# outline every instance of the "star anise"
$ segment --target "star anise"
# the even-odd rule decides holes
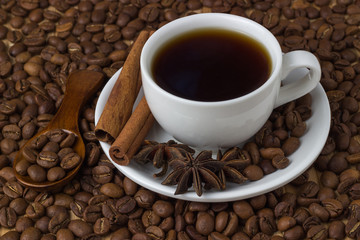
[[[216,174],[221,170],[224,164],[223,162],[213,159],[211,151],[203,151],[198,154],[195,160],[192,155],[187,152],[186,157],[172,159],[169,164],[173,170],[161,184],[168,185],[177,185],[175,195],[185,193],[192,185],[195,191],[198,196],[201,196],[203,191],[203,187],[206,189],[216,188],[217,189],[221,189],[221,181]]]
[[[153,141],[147,141],[146,139],[142,147],[134,157],[133,160],[137,161],[138,163],[145,164],[151,161],[156,168],[163,168],[159,173],[154,174],[154,177],[161,177],[165,175],[168,169],[168,163],[171,159],[184,157],[187,153],[194,154],[195,151],[191,148],[184,144],[177,144],[174,140],[170,140],[165,143],[160,143]]]
[[[219,149],[219,151],[217,155],[217,159],[222,162],[224,163],[224,164],[223,168],[219,171],[219,177],[221,181],[221,188],[224,189],[226,188],[226,181],[232,182],[240,184],[246,181],[247,179],[241,172],[244,168],[251,164],[251,159],[249,153],[245,150],[243,150],[237,147],[235,147],[228,150],[227,150],[223,155]]]

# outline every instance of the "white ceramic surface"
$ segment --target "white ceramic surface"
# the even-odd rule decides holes
[[[305,51],[293,51],[283,55],[279,43],[270,31],[254,21],[239,16],[217,13],[202,13],[180,18],[165,25],[155,32],[147,41],[142,51],[140,60],[143,88],[149,107],[158,123],[176,139],[189,145],[206,148],[229,147],[240,143],[250,138],[261,128],[272,112],[273,108],[300,97],[314,89],[320,80],[321,72],[320,65],[317,59],[312,53]],[[158,49],[168,41],[186,32],[205,28],[219,28],[241,33],[251,37],[264,45],[268,52],[271,60],[272,66],[270,77],[261,87],[243,96],[225,101],[211,102],[194,101],[182,98],[169,93],[157,85],[152,76],[152,63]],[[309,72],[304,78],[298,79],[290,84],[284,84],[280,87],[281,81],[293,70],[298,68],[309,68]]]
[[[153,174],[160,171],[152,166],[152,164],[142,165],[132,162],[127,166],[121,166],[116,164],[112,161],[118,170],[138,184],[152,191],[171,197],[187,200],[203,202],[219,202],[232,201],[256,196],[273,190],[284,185],[297,177],[310,167],[320,153],[327,138],[330,126],[330,110],[327,97],[322,87],[319,83],[316,88],[311,92],[313,99],[313,103],[312,107],[313,115],[307,122],[307,131],[305,135],[300,138],[301,144],[298,150],[289,156],[291,163],[286,169],[280,170],[266,176],[258,181],[250,182],[240,185],[228,183],[225,191],[205,191],[201,197],[198,197],[195,192],[191,190],[185,194],[177,195],[173,195],[177,186],[165,186],[161,184],[163,179],[154,178]],[[110,93],[119,75],[120,71],[119,69],[108,82],[100,94],[95,111],[95,124],[97,123]],[[147,139],[161,142],[165,142],[173,138],[156,123],[148,134]],[[298,70],[289,75],[286,81],[291,82],[292,78],[296,79],[305,74],[304,70]],[[110,160],[109,151],[110,145],[104,142],[100,142],[102,149]],[[137,102],[144,95],[140,91]]]

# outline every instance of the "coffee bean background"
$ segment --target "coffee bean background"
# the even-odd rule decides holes
[[[360,64],[358,60],[360,47],[360,0],[130,0],[110,1],[91,0],[87,1],[71,0],[0,0],[0,215],[0,239],[134,239],[208,239],[212,240],[225,239],[237,240],[250,239],[360,239],[360,115],[359,111],[360,91]],[[62,101],[67,75],[77,69],[89,69],[102,72],[109,78],[122,66],[132,44],[138,33],[145,28],[156,29],[177,18],[200,12],[220,12],[245,16],[265,26],[276,36],[284,52],[299,49],[304,49],[312,52],[320,59],[322,70],[321,83],[327,93],[332,113],[331,131],[321,154],[310,169],[285,187],[249,199],[225,203],[200,203],[177,200],[154,193],[139,186],[117,171],[102,152],[94,135],[94,112],[96,97],[83,109],[80,121],[81,131],[86,143],[86,163],[75,180],[55,193],[39,193],[20,185],[15,179],[11,164],[19,148],[40,129],[48,124]],[[304,108],[301,114],[309,114]]]

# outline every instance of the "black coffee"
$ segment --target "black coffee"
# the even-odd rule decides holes
[[[271,63],[269,54],[263,45],[251,38],[241,34],[230,31],[217,29],[205,29],[203,30],[191,31],[166,43],[155,55],[152,67],[152,71],[157,84],[166,91],[183,98],[199,101],[221,101],[236,98],[244,95],[258,88],[268,79],[271,69]]]

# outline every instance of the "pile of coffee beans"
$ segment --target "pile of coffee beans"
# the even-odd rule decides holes
[[[55,129],[46,132],[40,135],[27,144],[22,151],[22,155],[23,159],[18,162],[15,167],[16,172],[21,175],[24,176],[28,175],[33,182],[38,182],[51,181],[51,182],[60,180],[66,176],[67,172],[73,169],[79,165],[81,161],[81,157],[74,151],[73,146],[77,139],[76,135],[73,133],[65,131],[61,129]]]
[[[360,116],[359,112],[360,64],[358,59],[360,47],[360,0],[354,0],[122,0],[118,1],[102,0],[0,0],[0,226],[0,240],[19,239],[49,240],[54,239],[164,239],[169,240],[180,239],[242,240],[257,239],[287,240],[306,239],[360,239]],[[201,203],[178,200],[152,192],[139,186],[116,170],[103,153],[94,135],[94,112],[97,96],[81,112],[80,126],[82,136],[86,143],[86,157],[82,168],[76,178],[66,186],[56,192],[37,192],[18,183],[15,177],[12,162],[20,148],[52,119],[62,101],[67,76],[76,69],[87,69],[104,72],[110,78],[122,65],[136,36],[144,28],[157,29],[173,19],[200,12],[219,12],[244,16],[262,24],[276,36],[284,52],[301,49],[313,52],[321,62],[322,72],[321,84],[327,93],[332,113],[331,130],[325,146],[312,167],[288,185],[252,198],[232,202],[212,203]],[[301,118],[307,111],[300,111]]]

